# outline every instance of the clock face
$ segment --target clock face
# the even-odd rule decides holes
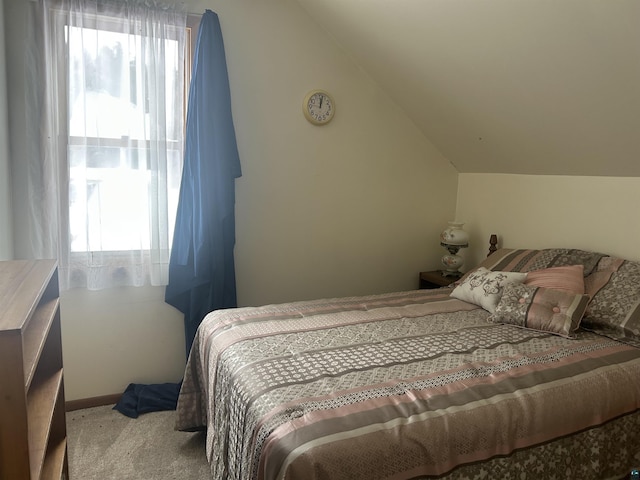
[[[334,102],[329,94],[321,90],[316,90],[309,93],[305,98],[303,105],[303,110],[306,118],[312,123],[318,125],[322,125],[328,123],[333,117],[335,110]]]

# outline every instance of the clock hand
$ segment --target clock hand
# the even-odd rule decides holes
[[[323,98],[324,97],[320,97],[320,108],[322,108]]]

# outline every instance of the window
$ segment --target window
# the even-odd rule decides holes
[[[151,246],[150,232],[153,191],[152,176],[166,174],[166,178],[158,178],[161,188],[166,189],[168,237],[170,243],[177,205],[182,154],[182,108],[175,103],[174,94],[178,90],[181,58],[179,41],[172,39],[164,39],[163,53],[164,59],[160,66],[167,98],[164,104],[166,122],[161,135],[152,135],[151,128],[158,128],[151,117],[149,95],[149,65],[145,58],[146,42],[157,40],[111,30],[71,26],[66,28],[68,52],[68,155],[70,180],[69,191],[69,227],[72,252],[149,250]],[[166,155],[166,169],[162,172],[153,166],[152,140],[163,142],[161,155]]]
[[[125,285],[166,285],[171,244],[179,194],[185,118],[186,59],[190,58],[186,15],[154,2],[78,0],[41,0],[33,2],[29,52],[34,85],[30,97],[43,102],[27,112],[27,123],[40,140],[36,152],[29,156],[29,187],[34,199],[30,218],[35,258],[58,258],[61,289],[80,287],[96,289]]]

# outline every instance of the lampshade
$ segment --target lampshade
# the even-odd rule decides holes
[[[467,248],[469,239],[467,232],[462,229],[464,222],[459,222],[451,221],[446,229],[441,233],[440,238],[441,246],[457,246],[460,248]]]

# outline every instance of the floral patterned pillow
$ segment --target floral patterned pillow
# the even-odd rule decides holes
[[[626,260],[614,257],[605,257],[598,264],[594,272],[585,279],[585,290],[592,298],[582,324],[584,328],[620,341],[640,347],[640,262]]]
[[[480,267],[471,273],[458,285],[454,289],[450,295],[455,298],[477,305],[490,312],[493,313],[502,295],[503,288],[508,284],[513,283],[522,283],[526,277],[526,273],[512,272],[491,271],[483,267]]]
[[[523,284],[507,284],[504,289],[502,297],[495,310],[494,314],[489,317],[489,322],[509,324],[555,334],[565,337],[571,338],[579,327],[583,316],[586,310],[590,299],[589,295]]]

